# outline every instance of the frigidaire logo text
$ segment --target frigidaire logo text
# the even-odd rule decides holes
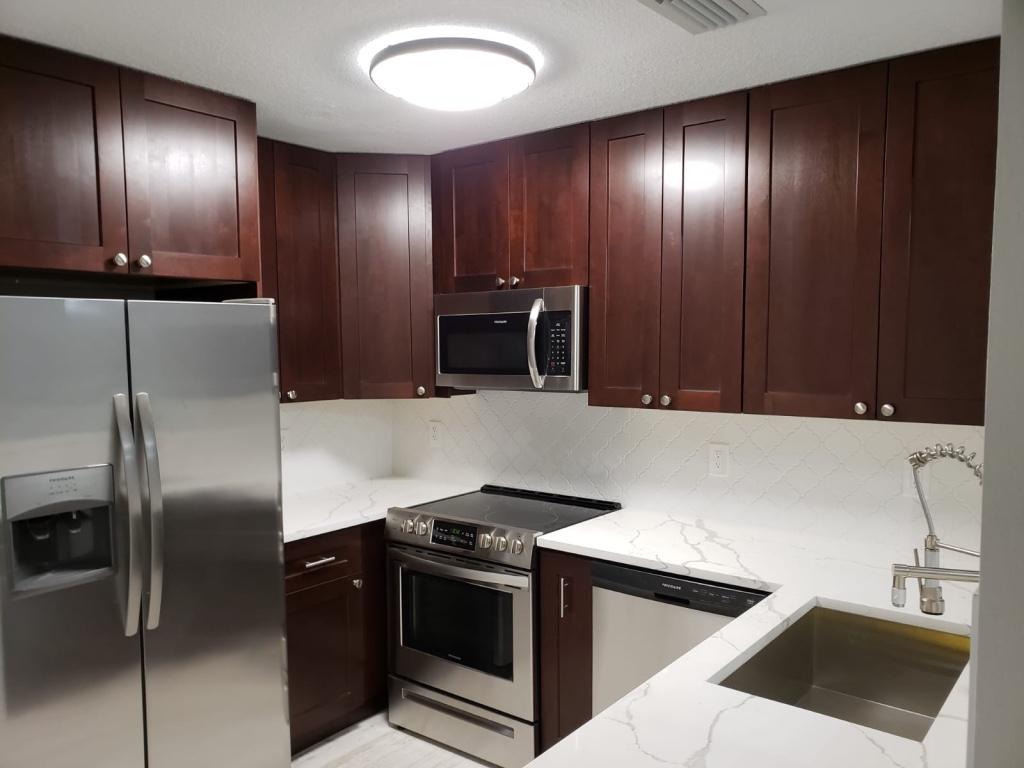
[[[666,588],[681,591],[682,587],[680,586],[667,583],[663,583],[660,585]]]
[[[494,320],[493,323],[496,324],[507,324],[508,321],[506,320]]]
[[[50,483],[59,482],[71,481],[75,479],[75,476],[61,476],[48,478]]]

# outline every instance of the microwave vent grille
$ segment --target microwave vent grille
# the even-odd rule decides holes
[[[731,26],[766,14],[765,10],[753,0],[640,0],[638,1],[692,33],[699,34]]]

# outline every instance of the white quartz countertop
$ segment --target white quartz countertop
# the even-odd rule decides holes
[[[888,552],[876,543],[828,540],[769,528],[726,527],[714,524],[714,510],[668,512],[628,508],[541,537],[542,547],[625,564],[767,590],[773,594],[590,721],[530,764],[532,768],[634,768],[676,766],[685,768],[959,768],[966,764],[969,673],[964,670],[923,744],[716,685],[816,604],[967,635],[973,589],[958,585],[945,584],[946,616],[926,617],[917,610],[917,583],[908,583],[908,607],[894,610],[890,605],[891,563],[913,556],[901,545]],[[950,566],[977,567],[952,560]]]
[[[290,491],[286,488],[282,505],[284,542],[289,542],[339,530],[384,518],[388,509],[395,506],[401,507],[424,503],[475,490],[477,487],[430,480],[396,477],[344,483],[313,489]]]

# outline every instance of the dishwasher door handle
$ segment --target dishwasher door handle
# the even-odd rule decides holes
[[[564,619],[565,617],[567,607],[566,598],[566,588],[568,580],[564,577],[559,577],[559,615],[560,619]]]

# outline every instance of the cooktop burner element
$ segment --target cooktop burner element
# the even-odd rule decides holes
[[[564,495],[485,485],[481,490],[408,508],[392,508],[387,514],[387,532],[390,540],[468,557],[499,561],[519,568],[532,568],[535,541],[538,536],[582,522],[621,508],[619,503]]]

